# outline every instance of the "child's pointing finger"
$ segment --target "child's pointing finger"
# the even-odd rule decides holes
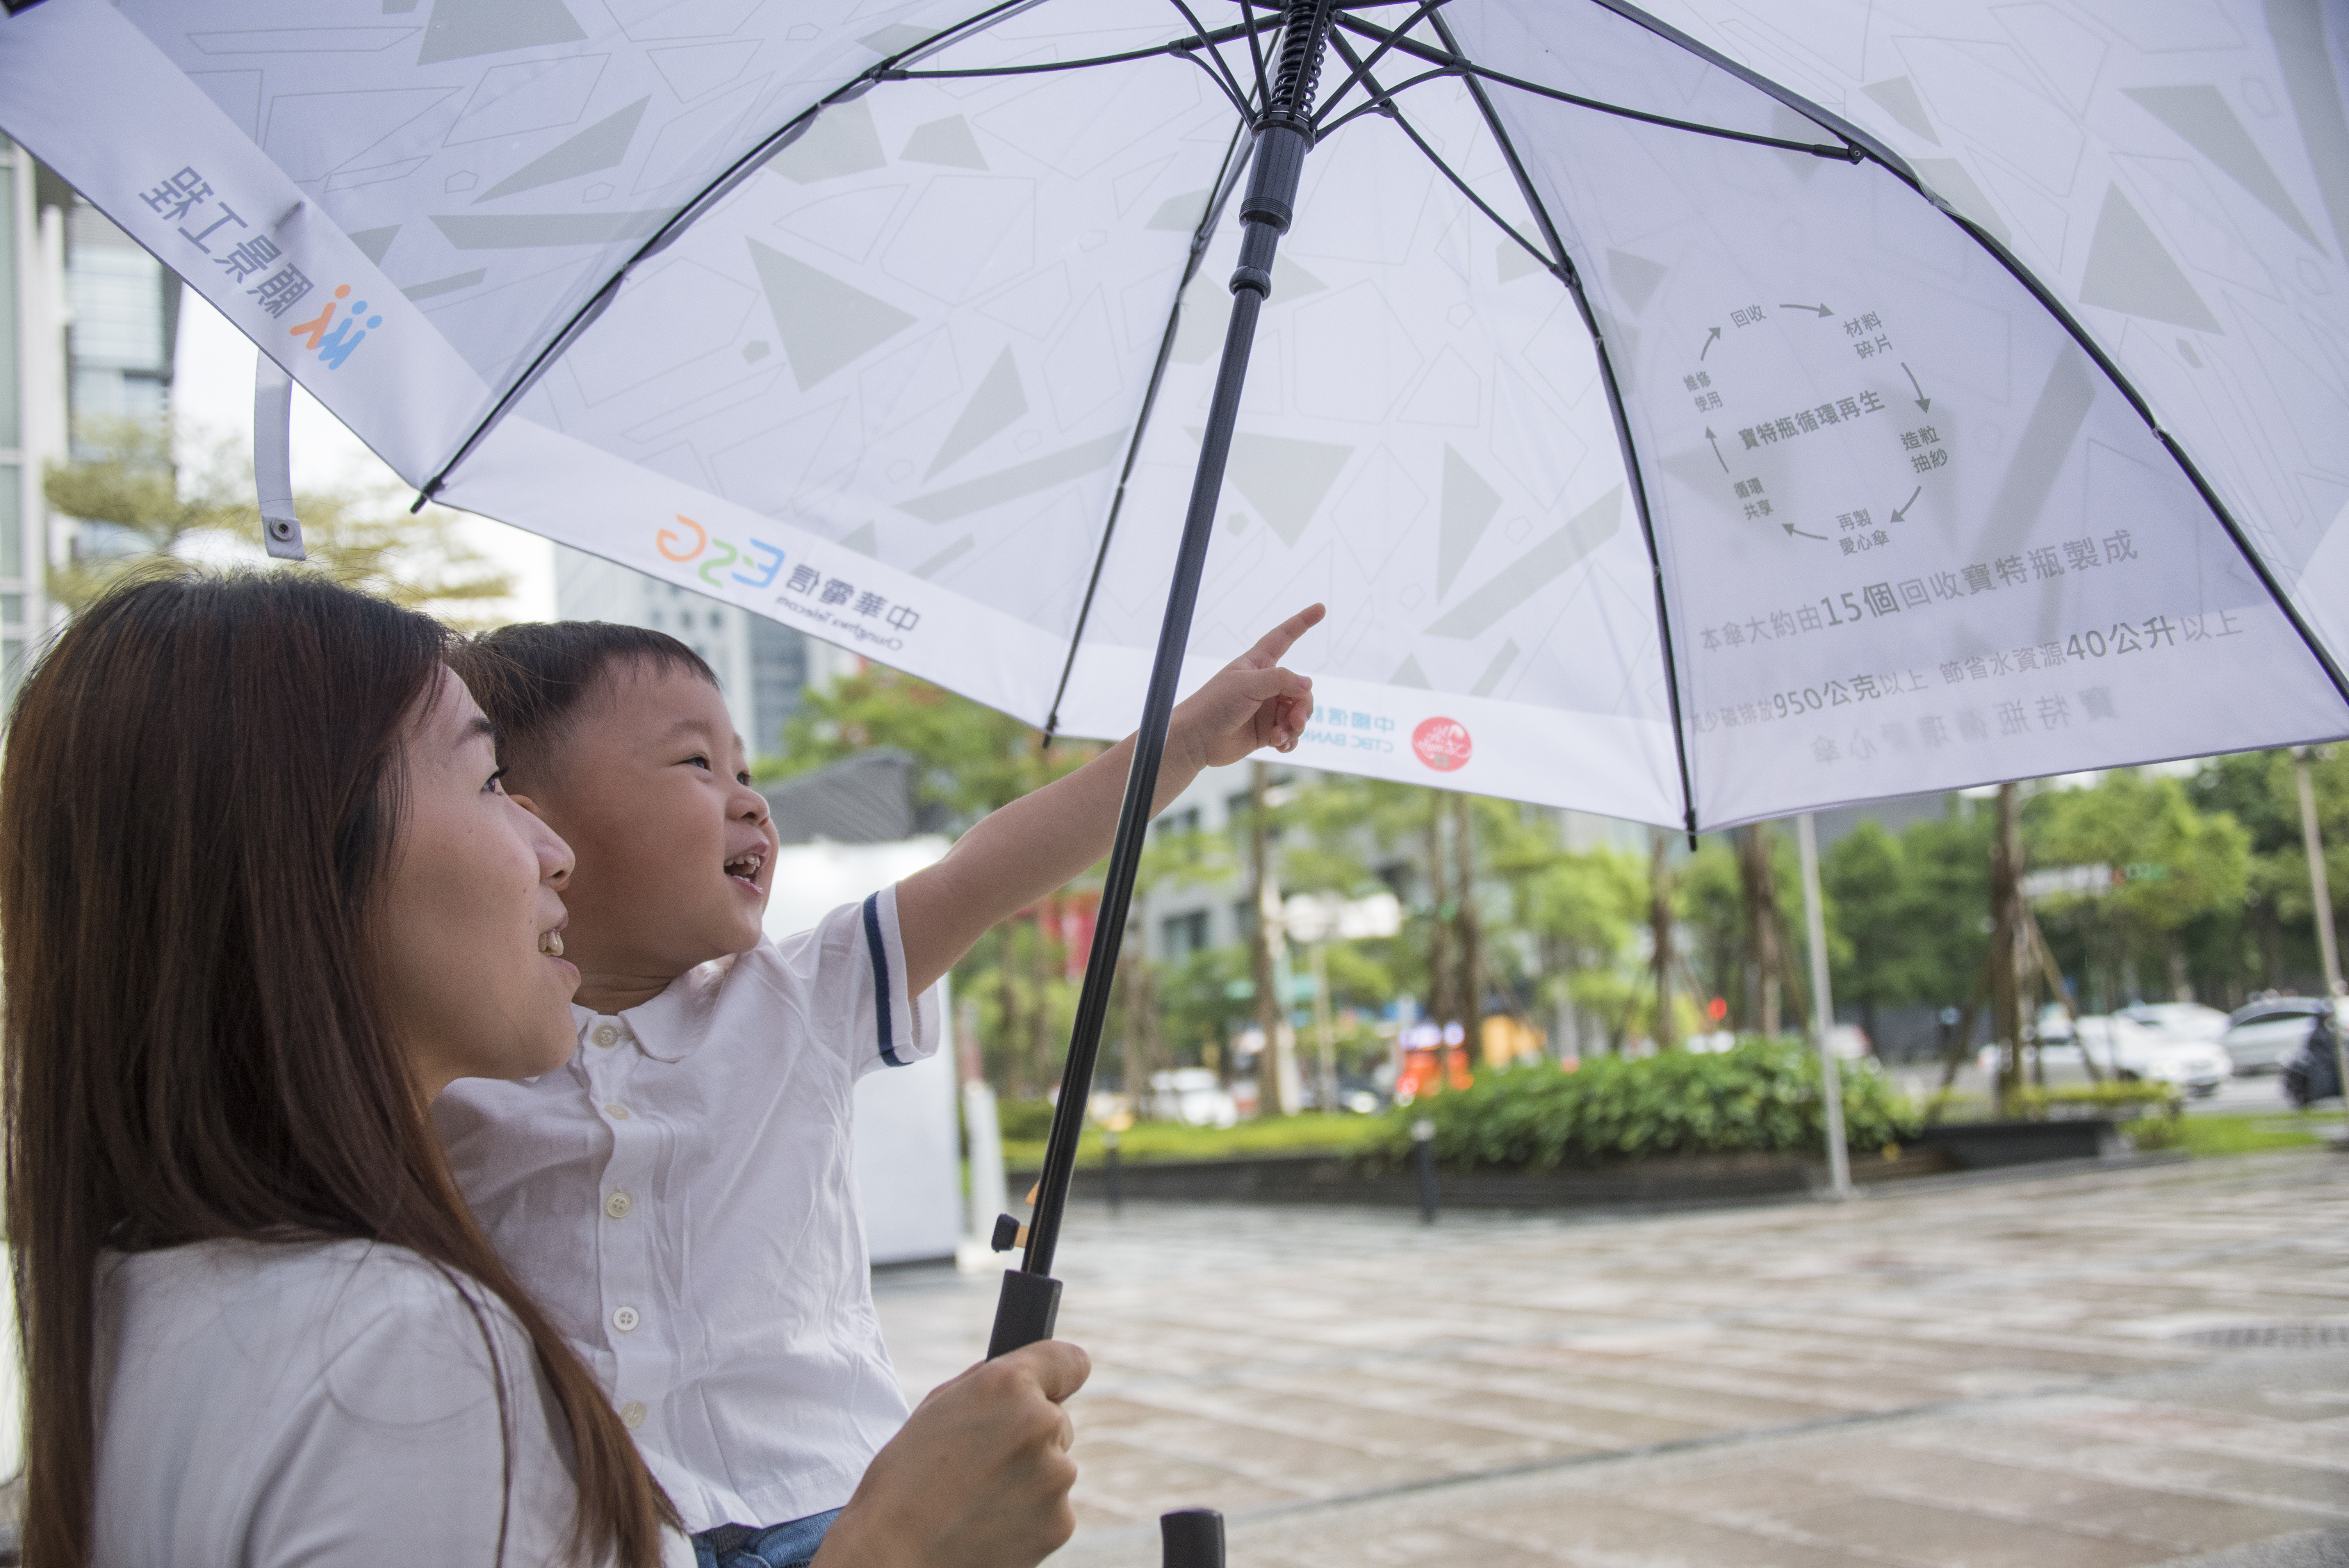
[[[1275,665],[1299,639],[1324,618],[1327,613],[1324,604],[1316,602],[1266,634],[1244,658],[1243,662],[1259,668]]]

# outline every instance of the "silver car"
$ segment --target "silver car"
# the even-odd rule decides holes
[[[2283,1062],[2307,1039],[2317,1020],[2331,1006],[2322,998],[2278,997],[2245,1006],[2232,1014],[2220,1041],[2238,1073],[2251,1074],[2281,1071]]]

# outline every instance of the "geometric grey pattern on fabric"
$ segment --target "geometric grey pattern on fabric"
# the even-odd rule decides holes
[[[1309,598],[1333,612],[1297,650],[1321,702],[1299,762],[1711,826],[1839,800],[2341,734],[2349,712],[2319,651],[2349,646],[2349,64],[2339,10],[2314,0],[1814,3],[1682,0],[1451,0],[1347,11],[1339,31],[1359,59],[1383,26],[1411,26],[1329,112],[1392,100],[1318,139],[1263,310],[1192,635],[1195,679]],[[46,0],[0,28],[0,119],[191,282],[410,478],[443,494],[1078,733],[1124,732],[1155,640],[1230,301],[1237,113],[1169,0],[1054,0],[984,14],[978,1],[592,0],[349,0],[289,16],[274,0]],[[239,224],[279,253],[275,315],[219,242]],[[1454,50],[1510,79],[1430,76]],[[181,179],[222,205],[171,211]],[[1214,56],[1252,83],[1245,46]]]
[[[586,36],[561,0],[434,0],[417,64],[423,65],[532,47],[582,42]]]

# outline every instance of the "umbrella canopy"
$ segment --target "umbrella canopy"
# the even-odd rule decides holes
[[[2349,732],[2349,549],[2332,542],[2349,488],[2349,141],[2339,23],[2313,0],[2174,6],[1881,3],[1867,8],[1674,0],[1662,18],[1609,0],[1347,1],[1339,7],[1296,215],[1273,273],[1190,651],[1200,676],[1311,598],[1333,611],[1297,654],[1322,705],[1296,757],[1308,764],[1706,829],[1838,802]],[[1257,63],[1278,16],[1230,0],[907,0],[826,6],[797,0],[45,0],[0,23],[0,121],[240,326],[420,490],[777,618],[1063,732],[1123,734],[1140,705],[1226,316]]]

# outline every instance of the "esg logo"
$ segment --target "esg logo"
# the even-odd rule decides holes
[[[709,586],[721,589],[726,585],[715,573],[739,562],[753,569],[728,573],[729,580],[760,590],[771,586],[784,562],[784,553],[779,547],[750,539],[750,551],[772,557],[762,564],[728,542],[711,537],[701,524],[681,514],[675,514],[677,522],[691,531],[690,537],[667,527],[657,531],[655,542],[660,555],[674,562],[689,562],[706,555],[696,574]]]

